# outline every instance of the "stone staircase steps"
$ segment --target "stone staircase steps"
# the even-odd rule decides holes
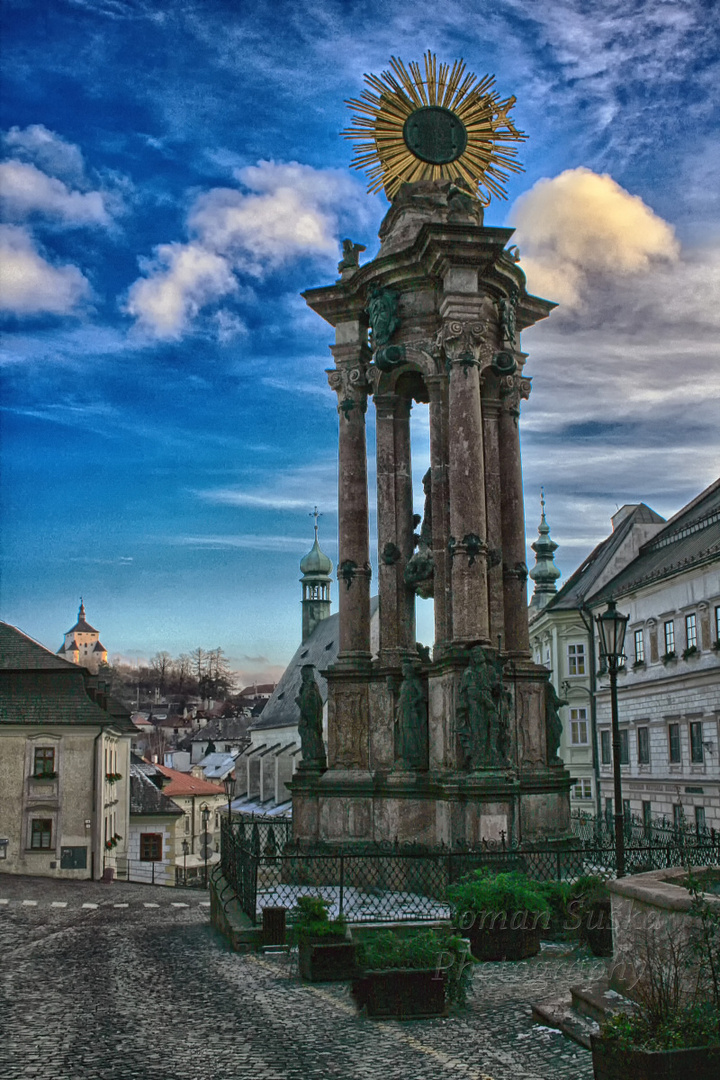
[[[608,1017],[616,1013],[632,1011],[635,1006],[632,1002],[613,989],[608,978],[603,978],[593,983],[571,987],[570,992],[548,1001],[532,1004],[532,1017],[534,1021],[560,1030],[568,1037],[586,1048],[591,1049],[590,1035],[599,1033],[600,1024]]]

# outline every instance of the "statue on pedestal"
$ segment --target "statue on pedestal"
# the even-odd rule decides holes
[[[502,662],[490,659],[482,647],[478,646],[470,651],[469,663],[460,681],[457,710],[457,731],[464,757],[462,767],[472,770],[485,767],[500,768],[508,766],[508,725],[511,694],[504,686],[502,672]]]
[[[306,663],[301,669],[302,680],[299,694],[295,699],[300,711],[298,730],[301,739],[302,755],[301,768],[323,770],[327,768],[327,763],[322,728],[323,701],[314,676],[314,666]]]
[[[395,716],[395,742],[396,764],[400,769],[423,770],[428,768],[428,725],[427,708],[422,684],[412,661],[404,660],[402,664],[403,679],[398,697]]]
[[[549,765],[562,763],[558,753],[561,741],[563,726],[559,713],[559,709],[568,704],[567,700],[559,697],[552,683],[548,681],[546,691],[546,722],[547,744],[547,759]]]

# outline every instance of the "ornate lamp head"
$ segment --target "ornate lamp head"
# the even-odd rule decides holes
[[[494,87],[494,76],[486,76],[479,80],[467,71],[463,60],[438,65],[434,54],[427,52],[424,57],[424,78],[418,62],[410,62],[407,69],[400,59],[391,57],[391,71],[384,71],[381,76],[365,75],[366,87],[359,98],[346,102],[356,112],[349,127],[342,134],[356,143],[352,168],[367,169],[370,193],[384,189],[389,198],[393,198],[404,183],[426,180],[460,180],[485,205],[492,197],[506,198],[505,186],[510,174],[522,171],[522,166],[515,160],[517,148],[508,144],[523,141],[527,136],[517,129],[509,116],[516,97],[501,99]]]

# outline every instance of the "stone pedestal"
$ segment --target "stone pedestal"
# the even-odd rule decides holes
[[[479,206],[464,214],[451,204],[449,181],[406,185],[382,224],[380,256],[361,267],[345,269],[339,282],[304,294],[309,305],[337,330],[330,384],[338,393],[340,656],[328,673],[328,770],[318,775],[299,773],[292,785],[295,835],[308,845],[320,841],[346,845],[365,840],[412,840],[434,845],[507,837],[516,840],[560,839],[569,833],[569,773],[548,755],[546,725],[548,671],[531,663],[528,640],[524,520],[519,432],[520,401],[530,393],[518,332],[546,316],[554,305],[527,294],[522,271],[506,248],[513,230],[484,227]],[[365,415],[370,399],[376,410],[378,503],[379,653],[371,658],[369,627],[370,578]],[[431,468],[426,483],[426,516],[416,542],[414,536],[409,416],[413,401],[429,402]],[[416,655],[414,592],[435,597],[435,639],[432,660]],[[409,726],[427,738],[427,754],[405,757],[398,752],[398,732]]]

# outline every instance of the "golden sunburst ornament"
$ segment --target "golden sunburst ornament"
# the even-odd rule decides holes
[[[383,189],[391,200],[404,182],[462,178],[481,201],[487,205],[492,195],[506,199],[505,185],[510,174],[524,171],[516,160],[517,148],[509,144],[525,140],[527,136],[515,127],[509,115],[516,97],[501,99],[494,87],[493,75],[480,79],[467,72],[464,61],[438,65],[436,56],[429,51],[424,56],[425,78],[418,62],[410,62],[407,69],[399,58],[391,57],[391,70],[382,72],[382,76],[364,75],[367,86],[358,98],[345,103],[356,111],[351,126],[341,134],[356,142],[352,168],[367,170],[370,193]]]

